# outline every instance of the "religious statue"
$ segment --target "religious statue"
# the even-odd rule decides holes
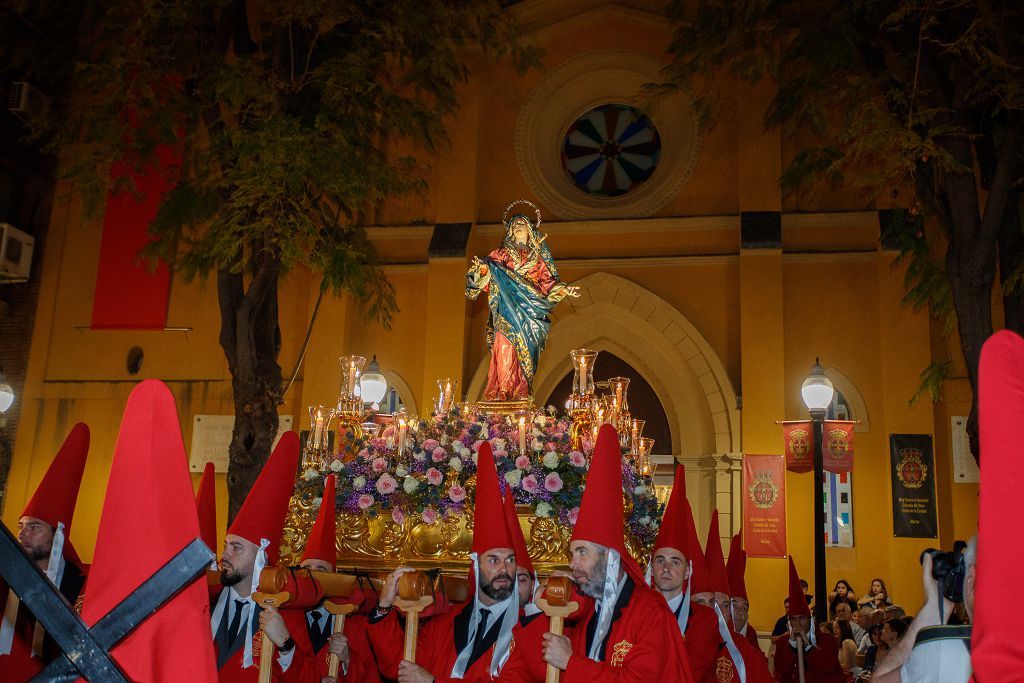
[[[474,257],[467,275],[466,296],[473,301],[483,292],[487,293],[489,312],[486,336],[491,358],[484,397],[485,401],[513,401],[529,399],[539,355],[545,344],[550,325],[548,314],[556,304],[567,296],[579,297],[579,288],[561,282],[550,252],[545,243],[546,236],[539,232],[540,210],[527,200],[517,200],[508,206],[503,215],[505,234],[502,244],[483,259]],[[527,204],[536,212],[536,222],[519,212],[508,219],[509,210],[517,204]]]

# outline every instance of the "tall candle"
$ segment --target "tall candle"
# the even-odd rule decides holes
[[[519,438],[519,450],[521,454],[526,454],[526,420],[525,416],[520,416],[518,424],[519,432],[518,430]]]
[[[315,421],[314,431],[313,446],[314,448],[319,449],[322,445],[324,425],[323,409],[318,409]]]
[[[399,418],[398,441],[397,452],[400,457],[404,453],[407,431],[407,421],[403,418]]]

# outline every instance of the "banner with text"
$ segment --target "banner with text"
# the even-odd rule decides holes
[[[742,475],[743,505],[743,530],[744,546],[749,557],[776,558],[785,557],[787,553],[786,534],[786,505],[785,496],[786,474],[786,458],[779,455],[744,455]]]
[[[811,420],[804,420],[800,421],[782,421],[784,444],[784,448],[786,463],[786,469],[795,473],[805,473],[813,470],[813,429]]]
[[[937,516],[933,444],[932,435],[890,434],[893,523],[894,537],[937,538]]]
[[[853,468],[854,444],[854,421],[826,420],[823,424],[823,470],[837,474],[851,472]]]

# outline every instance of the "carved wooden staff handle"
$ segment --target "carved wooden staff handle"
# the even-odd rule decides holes
[[[398,590],[399,596],[393,603],[406,614],[405,636],[403,658],[415,663],[420,613],[433,602],[430,582],[426,575],[419,571],[413,571],[400,575],[398,582]]]
[[[345,616],[351,614],[357,610],[357,606],[352,604],[337,604],[328,600],[324,602],[324,608],[335,617],[332,632],[334,634],[342,633],[344,628]],[[328,658],[329,676],[337,679],[338,672],[340,661],[337,655],[331,653]]]
[[[272,671],[274,651],[274,645],[264,630],[261,640],[259,676],[258,683],[270,683],[272,679]],[[292,596],[286,592],[270,594],[257,591],[252,595],[252,599],[259,605],[278,608],[287,603]]]
[[[562,636],[564,627],[564,619],[579,609],[578,603],[569,600],[571,593],[570,579],[564,576],[553,576],[548,579],[543,595],[537,599],[537,604],[540,608],[549,618],[549,632],[555,635]],[[553,665],[549,663],[546,670],[546,683],[559,683],[561,671]]]

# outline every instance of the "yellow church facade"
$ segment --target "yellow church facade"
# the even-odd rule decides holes
[[[489,358],[484,338],[487,305],[464,299],[465,274],[472,258],[495,249],[505,234],[499,219],[510,201],[522,198],[538,205],[561,279],[581,287],[581,297],[559,303],[534,382],[536,404],[545,406],[571,371],[570,350],[586,347],[614,357],[648,384],[665,423],[657,481],[670,484],[672,459],[686,464],[688,493],[702,535],[716,506],[722,518],[723,546],[739,527],[743,490],[739,472],[742,454],[782,454],[781,420],[806,417],[799,390],[817,356],[838,389],[850,419],[858,420],[852,490],[853,546],[827,549],[828,585],[843,577],[863,594],[873,577],[884,577],[893,600],[913,613],[922,600],[918,555],[924,547],[951,547],[954,539],[972,536],[977,524],[977,484],[954,481],[952,419],[969,413],[970,392],[955,338],[943,338],[941,324],[902,304],[904,273],[880,239],[887,209],[850,188],[820,187],[802,194],[783,195],[777,178],[800,145],[800,131],[765,130],[762,117],[774,90],[768,81],[755,87],[721,76],[722,108],[714,126],[701,130],[686,92],[660,102],[648,114],[659,144],[639,151],[629,167],[607,170],[596,185],[579,166],[588,160],[571,132],[643,106],[642,85],[657,80],[671,28],[649,2],[525,2],[513,6],[529,40],[544,50],[544,67],[518,77],[510,66],[473,55],[458,114],[448,122],[449,143],[434,155],[417,153],[429,185],[426,194],[392,200],[376,208],[370,231],[400,307],[389,329],[364,322],[357,304],[345,297],[324,297],[298,376],[279,410],[303,430],[309,426],[307,406],[337,401],[341,354],[374,355],[409,413],[429,413],[439,377],[456,378],[466,401],[481,400]],[[166,331],[89,330],[103,216],[88,216],[72,186],[59,187],[41,266],[41,287],[3,520],[12,526],[71,424],[84,420],[92,429],[92,448],[74,526],[74,542],[85,559],[90,558],[118,426],[126,397],[139,378],[165,380],[176,395],[186,444],[191,444],[194,416],[232,414],[230,376],[218,341],[219,319],[214,284],[173,281]],[[888,440],[890,433],[934,434],[939,538],[894,538]],[[320,285],[317,275],[297,270],[283,280],[280,297],[282,347],[279,362],[287,376],[301,350]],[[787,544],[803,577],[813,577],[812,475],[787,474]],[[762,632],[781,614],[787,574],[785,559],[750,559],[746,570],[752,622]],[[926,365],[950,356],[955,364],[941,403],[910,404]],[[135,346],[145,352],[140,371],[130,375],[124,357]],[[611,144],[624,124],[617,120],[603,131]]]

